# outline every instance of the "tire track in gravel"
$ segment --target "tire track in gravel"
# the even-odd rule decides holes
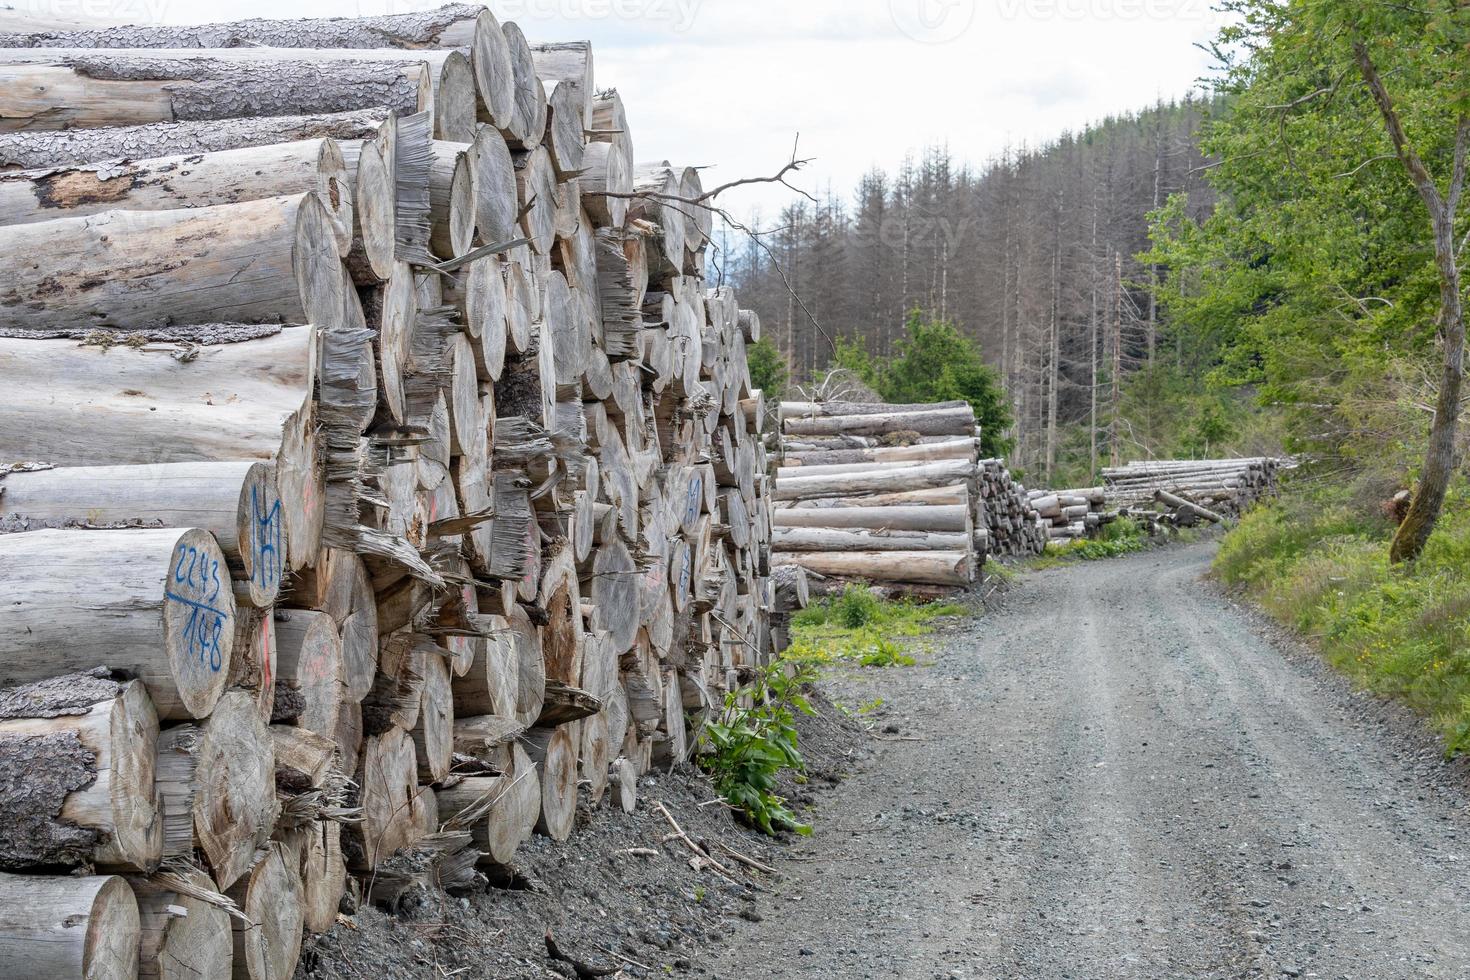
[[[1415,724],[1347,686],[1314,658],[1281,641],[1257,618],[1201,583],[1214,547],[1202,544],[1026,575],[1000,609],[937,639],[923,667],[837,676],[823,685],[833,699],[851,706],[884,698],[877,720],[918,741],[878,741],[871,761],[820,799],[816,836],[793,847],[787,873],[761,905],[762,922],[739,927],[721,958],[703,968],[719,978],[1133,978],[1193,977],[1470,978],[1470,811],[1463,771],[1437,761]]]

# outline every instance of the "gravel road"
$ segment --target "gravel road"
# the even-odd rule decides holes
[[[940,638],[921,667],[856,673],[828,684],[829,695],[854,708],[881,696],[877,751],[836,789],[818,794],[817,835],[793,847],[783,878],[705,971],[721,978],[1164,978],[1193,977],[1470,978],[1470,813],[1463,768],[1446,765],[1410,718],[1348,688],[1312,656],[1277,638],[1259,619],[1200,582],[1214,549],[1202,544],[1028,575],[1000,609]]]

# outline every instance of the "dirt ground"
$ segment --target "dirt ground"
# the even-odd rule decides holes
[[[1181,978],[1185,977],[1470,978],[1470,820],[1465,766],[1444,764],[1438,747],[1414,719],[1365,695],[1355,694],[1316,657],[1276,637],[1272,628],[1201,582],[1214,546],[1203,544],[1027,575],[997,612],[946,638],[928,667],[835,679],[828,696],[853,705],[883,697],[892,741],[879,743],[873,760],[822,802],[817,836],[792,848],[780,886],[756,902],[763,924],[742,926],[708,970],[721,978]]]
[[[784,844],[737,824],[699,773],[687,765],[671,774],[646,776],[640,783],[638,811],[626,816],[610,798],[594,810],[583,797],[574,836],[563,845],[536,836],[520,849],[514,878],[480,893],[456,898],[437,892],[423,894],[392,914],[369,906],[353,910],[330,934],[307,939],[296,980],[397,980],[401,978],[546,978],[579,976],[575,965],[548,959],[545,933],[550,929],[559,949],[587,970],[624,978],[708,973],[702,966],[742,922],[762,920],[755,906],[760,893],[778,882],[730,857],[725,847],[765,865],[783,865]],[[815,789],[836,785],[842,776],[866,763],[872,748],[862,730],[817,696],[823,714],[803,720],[802,747],[810,769],[803,783],[787,780],[788,796],[798,809],[816,811]],[[662,802],[684,831],[720,861],[731,877],[689,867],[693,853],[678,840],[666,840],[673,830],[653,802]]]
[[[644,805],[632,818],[603,809],[566,846],[533,840],[518,871],[540,891],[494,889],[468,899],[433,898],[394,917],[369,909],[310,945],[298,978],[575,977],[575,967],[546,958],[545,928],[583,965],[636,977],[673,974],[725,978],[1181,978],[1185,977],[1470,978],[1470,779],[1463,764],[1449,764],[1415,718],[1349,688],[1322,663],[1202,581],[1213,548],[1202,544],[1027,575],[998,608],[932,638],[917,667],[843,673],[824,680],[822,693],[843,708],[807,725],[804,742],[813,773],[793,794],[816,821],[813,838],[775,843],[736,826],[698,779],[681,773],[643,786],[644,800],[662,799],[685,829],[778,868],[777,877],[732,867],[735,883],[692,869],[661,815]],[[656,857],[632,857],[629,848],[654,849]]]

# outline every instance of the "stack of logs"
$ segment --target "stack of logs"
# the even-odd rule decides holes
[[[0,36],[0,242],[0,375],[6,378],[0,495],[0,811],[0,919],[7,973],[38,977],[291,977],[305,930],[331,929],[343,894],[390,903],[414,887],[481,887],[533,831],[565,840],[583,800],[634,807],[639,774],[688,756],[688,723],[768,657],[774,593],[761,392],[751,390],[745,351],[760,322],[701,278],[711,226],[695,169],[636,162],[619,94],[595,89],[588,44],[534,45],[478,4],[384,17]]]
[[[1121,467],[1102,470],[1105,486],[1101,489],[1111,507],[1131,510],[1157,504],[1171,520],[1190,524],[1203,520],[1218,522],[1219,518],[1237,516],[1261,499],[1276,494],[1279,471],[1292,465],[1292,461],[1268,457],[1206,460],[1136,461]]]
[[[1117,511],[1109,512],[1105,510],[1106,498],[1102,488],[1052,491],[1042,490],[1029,490],[1028,495],[1031,506],[1037,513],[1049,541],[1062,541],[1094,537],[1102,527],[1116,519]]]
[[[1027,488],[1014,479],[1002,458],[981,460],[979,481],[989,535],[991,553],[999,557],[1022,558],[1038,555],[1044,550],[1048,537],[1040,516],[1032,505]]]
[[[1013,512],[1016,490],[1000,461],[979,460],[979,432],[971,405],[963,401],[902,405],[879,403],[827,401],[780,404],[781,458],[775,477],[772,549],[776,566],[797,566],[838,582],[853,579],[915,591],[964,589],[975,582],[988,552],[1010,553],[1027,529],[1025,513]]]

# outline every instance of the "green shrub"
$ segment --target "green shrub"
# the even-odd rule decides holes
[[[787,769],[802,773],[806,766],[798,748],[797,714],[815,714],[802,690],[815,678],[809,669],[799,668],[789,677],[782,662],[763,669],[752,686],[726,695],[723,712],[719,719],[706,722],[700,736],[704,751],[698,761],[723,799],[738,810],[752,825],[771,835],[782,829],[809,836],[813,828],[797,818],[777,792],[779,775]]]
[[[1329,661],[1371,692],[1403,699],[1443,734],[1450,754],[1470,749],[1470,516],[1465,485],[1457,486],[1445,509],[1445,515],[1421,558],[1410,566],[1392,568],[1386,559],[1393,526],[1379,512],[1378,501],[1364,498],[1350,482],[1339,481],[1312,491],[1299,491],[1251,512],[1225,537],[1213,568],[1221,580],[1244,589],[1275,618],[1313,640]]]

